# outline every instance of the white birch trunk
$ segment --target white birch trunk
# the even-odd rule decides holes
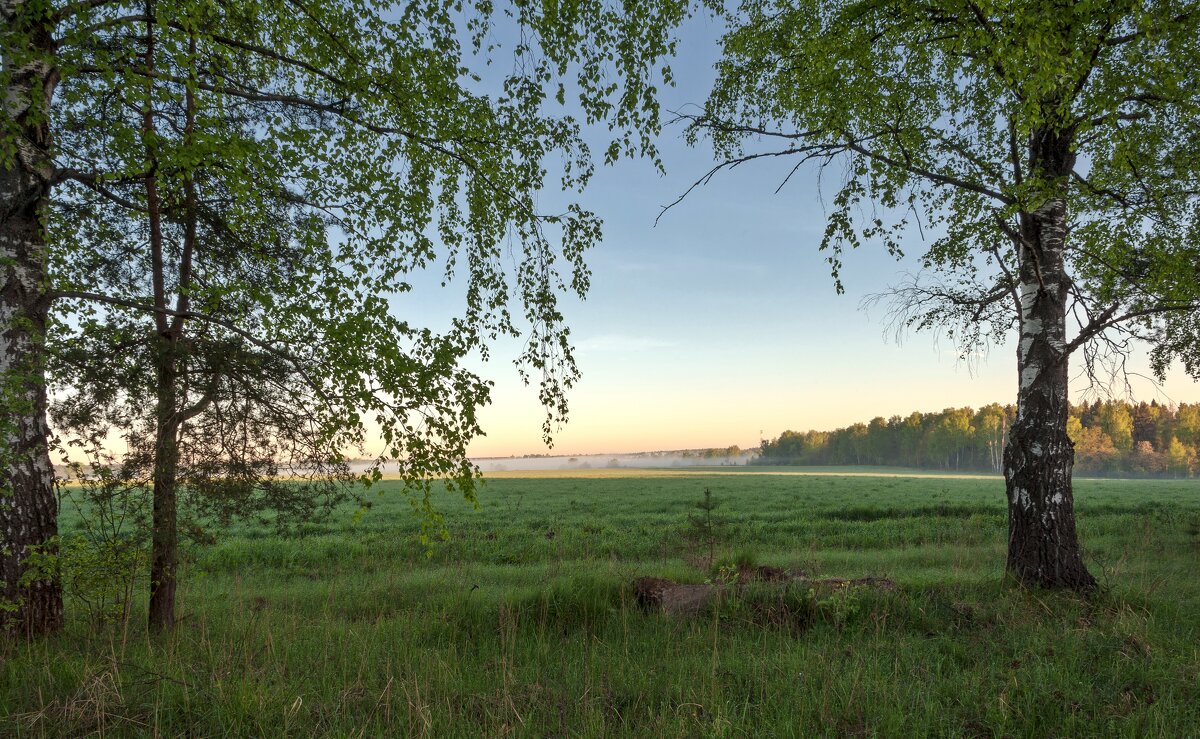
[[[8,606],[0,611],[0,625],[27,633],[47,633],[61,628],[63,616],[61,585],[53,575],[37,576],[27,583],[20,582],[30,568],[33,552],[53,553],[53,541],[57,534],[57,502],[54,492],[54,475],[48,451],[49,436],[43,348],[48,305],[46,290],[46,248],[43,225],[53,170],[49,155],[48,111],[58,77],[49,61],[54,48],[48,27],[26,29],[20,16],[23,0],[0,0],[0,22],[13,31],[3,57],[4,68],[12,74],[3,93],[4,116],[17,127],[16,156],[0,163],[0,404],[3,409],[0,425],[3,446],[0,461],[0,601]],[[37,58],[29,62],[21,52],[32,52]]]
[[[1069,280],[1065,271],[1066,205],[1064,200],[1056,197],[1022,219],[1023,244],[1019,276],[1020,318],[1018,414],[1004,454],[1004,471],[1008,496],[1009,526],[1008,572],[1025,585],[1091,591],[1096,585],[1082,560],[1076,530],[1073,503],[1072,476],[1074,449],[1066,431],[1069,408],[1066,309]],[[1056,152],[1067,158],[1069,150]]]

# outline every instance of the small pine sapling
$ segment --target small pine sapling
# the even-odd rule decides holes
[[[728,526],[728,520],[716,511],[722,503],[714,498],[710,489],[704,488],[703,498],[694,504],[700,513],[687,515],[688,524],[685,536],[693,549],[701,548],[707,552],[703,562],[703,569],[709,571],[713,568],[716,558],[716,546],[723,540]]]

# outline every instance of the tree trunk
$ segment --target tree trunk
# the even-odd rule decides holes
[[[177,390],[178,374],[177,342],[174,334],[160,337],[158,350],[155,460],[153,486],[152,543],[150,584],[149,627],[155,631],[169,630],[175,626],[176,574],[178,559],[177,506],[176,500],[177,484],[179,419]]]
[[[16,123],[15,157],[0,164],[0,402],[3,408],[0,431],[0,627],[28,634],[51,633],[63,625],[62,585],[52,569],[30,576],[31,554],[53,554],[58,522],[53,470],[48,451],[47,397],[45,382],[44,342],[47,319],[45,217],[53,171],[49,155],[48,111],[59,76],[49,61],[55,48],[48,27],[31,25],[22,18],[21,0],[0,0],[0,21],[14,33],[6,41],[24,46],[40,58],[32,61],[14,59],[15,48],[4,48],[4,68],[14,70],[6,89],[1,92],[5,117]]]
[[[167,319],[163,238],[158,187],[153,74],[156,68],[155,1],[147,0],[145,5],[146,27],[145,61],[147,92],[142,124],[143,143],[147,154],[146,199],[150,247],[156,340],[155,354],[157,390],[153,487],[152,537],[148,624],[151,631],[172,630],[176,622],[175,613],[178,553],[176,482],[179,454],[178,444],[180,420],[177,384],[179,378],[178,357],[179,325]],[[189,121],[191,112],[191,100],[189,96]]]
[[[1076,530],[1072,486],[1074,447],[1066,432],[1069,409],[1066,310],[1069,284],[1064,259],[1067,213],[1065,199],[1053,198],[1033,212],[1023,215],[1021,225],[1022,242],[1019,276],[1021,334],[1018,352],[1019,387],[1017,420],[1012,427],[1004,454],[1004,472],[1008,497],[1009,527],[1007,571],[1023,585],[1090,592],[1097,585],[1082,561]],[[1069,172],[1073,162],[1068,139],[1047,134],[1033,139],[1031,160],[1052,175]]]

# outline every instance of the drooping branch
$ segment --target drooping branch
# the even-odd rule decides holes
[[[884,292],[867,295],[859,304],[865,309],[884,302],[889,317],[889,331],[894,333],[897,342],[907,331],[930,329],[940,332],[944,330],[955,340],[964,355],[973,347],[987,345],[983,338],[989,331],[999,332],[1011,327],[1019,315],[1019,310],[1003,309],[999,304],[1014,296],[1015,286],[1006,270],[991,287],[975,284],[960,288],[924,281],[920,275],[909,274],[903,283],[891,287]]]
[[[115,72],[151,78],[217,94],[242,99],[250,102],[294,107],[315,113],[333,116],[355,127],[380,136],[399,136],[433,152],[440,154],[457,163],[494,193],[512,204],[534,223],[556,220],[558,216],[537,213],[523,200],[507,189],[502,187],[472,158],[456,148],[461,142],[453,139],[443,140],[421,134],[406,128],[372,122],[365,119],[354,110],[349,99],[324,101],[314,98],[242,87],[232,80],[209,70],[216,76],[234,85],[218,85],[206,82],[192,81],[164,72],[137,68],[107,67],[81,65],[74,70],[79,74],[106,75]]]

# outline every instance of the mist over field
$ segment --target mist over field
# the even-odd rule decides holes
[[[641,452],[610,454],[551,455],[532,455],[501,457],[474,457],[470,460],[485,474],[492,472],[533,471],[559,471],[627,468],[674,468],[728,466],[745,466],[753,456],[752,451],[734,455],[722,454],[707,454],[710,450],[678,450],[674,451]],[[365,461],[356,461],[351,464],[352,471],[363,472],[370,468],[372,463]],[[381,470],[385,475],[398,469],[398,465],[382,465]]]
[[[753,455],[749,453],[734,455],[702,456],[703,449],[692,452],[679,451],[628,453],[607,455],[599,454],[566,456],[479,458],[472,460],[485,472],[552,470],[575,470],[629,468],[669,468],[725,466],[744,466]]]

